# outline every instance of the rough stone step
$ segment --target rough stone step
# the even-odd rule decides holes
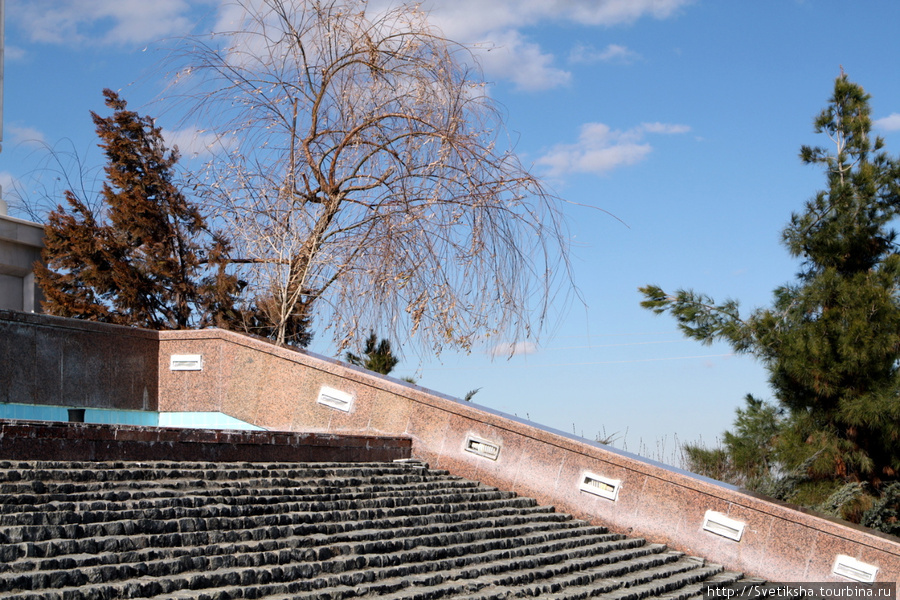
[[[691,557],[685,557],[681,552],[666,552],[671,560],[624,573],[620,572],[610,575],[607,567],[585,573],[586,577],[576,585],[570,585],[566,582],[561,582],[554,594],[548,594],[547,597],[556,600],[574,600],[578,598],[586,598],[619,594],[623,589],[640,586],[656,581],[664,582],[656,585],[665,586],[671,590],[682,588],[697,579],[698,569],[704,569],[704,561]],[[712,573],[722,569],[713,568]]]
[[[699,600],[701,581],[733,581],[741,576],[637,538],[628,538],[557,513],[535,501],[416,465],[389,463],[367,464],[215,463],[177,461],[78,463],[43,461],[0,461],[0,598],[80,599],[155,597],[225,600],[229,598],[386,598],[396,600],[454,598],[489,600],[522,597],[637,600],[653,594],[668,600]]]
[[[157,485],[150,487],[140,487],[136,485],[127,488],[87,491],[73,489],[65,485],[51,494],[36,494],[31,490],[21,490],[12,494],[0,494],[0,500],[4,501],[3,514],[18,513],[45,509],[47,505],[98,502],[118,502],[125,503],[150,502],[159,499],[195,496],[199,498],[241,498],[255,495],[260,503],[264,502],[277,503],[280,496],[292,495],[296,497],[315,497],[330,494],[341,494],[341,488],[335,487],[331,489],[310,488],[293,485],[289,486],[259,486],[255,488],[248,486],[242,489],[228,488],[212,488],[201,482],[197,482],[192,485],[179,485],[165,488]],[[431,490],[438,493],[470,493],[454,487],[432,485],[423,487],[402,485],[396,485],[403,490]],[[363,493],[380,492],[391,486],[378,486],[381,488],[361,487],[344,489],[359,490]]]
[[[597,596],[609,600],[642,600],[647,597],[670,593],[674,590],[691,585],[722,572],[724,568],[720,565],[705,565],[692,570],[678,573],[665,577],[644,581],[638,575],[634,579],[634,583],[623,586],[613,591]]]
[[[501,501],[516,498],[515,494],[497,490],[479,489],[467,494],[458,492],[446,493],[442,490],[420,491],[416,493],[391,495],[387,491],[373,497],[367,494],[346,494],[344,498],[334,499],[334,495],[310,496],[279,495],[273,499],[250,495],[234,497],[207,495],[188,499],[164,497],[152,500],[144,499],[137,503],[106,501],[82,502],[65,506],[35,506],[34,510],[0,514],[0,526],[32,526],[100,523],[119,520],[156,519],[172,519],[188,517],[203,518],[257,514],[277,514],[287,512],[325,512],[337,510],[452,504],[471,502]]]
[[[320,590],[328,590],[327,598],[342,598],[368,594],[382,595],[413,586],[432,587],[461,578],[484,582],[486,574],[494,571],[490,564],[481,569],[469,569],[412,576],[382,577],[378,568],[367,568],[359,559],[313,563],[296,563],[278,564],[278,553],[271,553],[261,556],[235,555],[207,560],[201,558],[190,562],[194,569],[164,576],[154,571],[154,565],[136,564],[129,572],[130,580],[99,583],[91,580],[83,573],[40,573],[30,581],[43,592],[40,596],[29,595],[27,590],[17,593],[17,597],[26,598],[40,597],[48,600],[82,598],[144,598],[162,594],[204,590],[202,594],[182,594],[178,597],[244,597],[247,592],[253,597],[262,597],[271,594],[303,594]],[[467,589],[472,581],[451,583],[451,587]],[[262,559],[264,567],[254,565],[254,559]],[[511,575],[514,582],[528,575]],[[345,568],[352,564],[358,568],[352,571]],[[229,592],[226,588],[236,588]]]
[[[317,561],[322,572],[339,571],[360,567],[371,568],[392,565],[405,576],[432,570],[438,560],[456,559],[456,566],[475,564],[482,571],[488,569],[477,565],[511,556],[519,557],[533,556],[532,564],[543,565],[555,560],[554,553],[568,551],[568,556],[581,556],[643,544],[642,540],[626,539],[610,534],[598,543],[588,538],[563,539],[548,541],[544,533],[520,537],[514,529],[505,536],[488,537],[473,531],[466,535],[457,532],[387,541],[375,544],[355,544],[333,545],[318,550],[294,551],[287,550],[246,553],[183,555],[176,557],[161,553],[148,560],[136,561],[144,557],[134,556],[135,561],[125,564],[107,564],[96,566],[0,575],[0,592],[41,589],[49,583],[54,587],[74,587],[97,583],[110,583],[145,575],[168,578],[190,571],[206,571],[212,568],[256,567],[263,565]]]
[[[676,590],[662,594],[657,595],[657,600],[699,600],[706,597],[705,592],[708,585],[730,585],[738,582],[757,583],[763,583],[763,580],[752,578],[745,578],[743,574],[744,573],[724,570],[714,575],[707,578],[701,582],[690,584]]]
[[[313,563],[316,573],[344,572],[353,569],[391,568],[397,575],[414,575],[432,571],[438,562],[460,565],[459,557],[466,558],[468,567],[508,556],[533,556],[537,565],[553,560],[550,553],[571,549],[571,544],[563,543],[552,544],[540,543],[542,535],[531,539],[508,537],[486,541],[455,539],[451,536],[433,536],[399,540],[396,544],[372,545],[367,549],[358,544],[311,549],[289,549],[234,553],[224,553],[172,556],[159,553],[146,561],[147,556],[133,556],[134,562],[54,570],[39,570],[28,573],[17,573],[0,576],[0,592],[37,590],[50,585],[55,588],[84,586],[88,584],[103,583],[107,584],[143,576],[171,578],[189,572],[207,572],[212,569],[227,569],[292,564],[303,562]],[[581,554],[617,546],[604,543],[583,550]],[[475,567],[482,571],[495,571],[489,566]]]
[[[0,469],[90,469],[96,467],[112,470],[130,470],[137,468],[165,469],[170,468],[214,470],[228,468],[307,470],[313,472],[320,472],[340,470],[376,469],[398,471],[426,470],[437,476],[447,476],[449,471],[431,468],[426,463],[393,462],[289,462],[267,461],[257,462],[235,461],[228,462],[192,461],[163,461],[159,460],[139,461],[75,461],[61,460],[57,461],[37,460],[18,461],[0,460]]]
[[[100,585],[82,587],[80,592],[94,597],[111,598],[127,591],[131,597],[148,597],[140,594],[167,594],[179,598],[209,598],[270,597],[347,598],[362,596],[394,597],[387,595],[403,590],[396,598],[436,598],[455,593],[472,591],[483,585],[483,575],[491,569],[448,570],[449,565],[439,565],[436,571],[425,575],[384,577],[398,571],[399,567],[384,569],[363,568],[356,571],[318,571],[315,565],[302,566],[298,569],[296,565],[283,565],[267,571],[251,568],[227,569],[195,575],[188,574],[167,578],[162,586],[133,586],[129,588],[124,584]],[[47,599],[66,598],[68,589],[58,591]],[[461,572],[469,579],[458,579]]]
[[[436,529],[441,530],[487,527],[538,527],[577,528],[580,524],[567,515],[547,511],[541,506],[524,510],[503,509],[491,511],[461,512],[428,516],[404,516],[354,522],[350,521],[333,522],[323,521],[318,523],[249,529],[213,528],[201,531],[160,534],[138,533],[133,522],[130,535],[100,536],[78,539],[56,539],[34,542],[0,544],[0,561],[12,562],[17,559],[31,557],[57,557],[74,554],[95,554],[107,552],[124,552],[154,547],[161,548],[206,545],[273,538],[302,537],[306,538],[352,536],[358,531],[381,531],[384,538],[392,536],[395,531],[409,530],[417,534]],[[145,527],[166,528],[165,522],[145,521]]]
[[[639,556],[627,561],[603,562],[579,569],[572,569],[570,564],[559,565],[554,576],[540,576],[517,582],[506,576],[483,582],[490,584],[481,592],[471,596],[472,600],[484,600],[497,597],[534,597],[573,600],[587,598],[616,589],[625,584],[630,573],[655,573],[655,577],[669,576],[674,573],[697,568],[701,563],[684,559],[681,552],[665,552],[657,546],[652,546],[658,552]]]
[[[391,544],[390,540],[411,537],[424,538],[452,533],[472,539],[540,535],[548,539],[564,539],[589,537],[606,534],[606,529],[556,521],[547,522],[503,519],[483,519],[473,518],[460,525],[429,523],[414,527],[397,526],[389,528],[371,529],[359,526],[353,527],[343,535],[323,531],[312,534],[307,530],[302,538],[295,537],[291,528],[265,528],[260,535],[253,531],[242,531],[231,538],[256,539],[286,539],[291,538],[305,540],[300,546],[308,547],[315,542],[335,544]],[[0,567],[0,572],[7,570],[27,570],[34,567],[34,558],[47,558],[56,559],[67,554],[100,554],[114,552],[131,552],[147,548],[182,547],[187,542],[198,543],[209,542],[210,547],[222,542],[222,529],[209,528],[211,535],[199,540],[194,536],[189,540],[180,535],[168,535],[158,536],[137,534],[80,540],[53,540],[44,542],[15,544],[0,547],[0,557],[4,562]],[[24,566],[17,566],[16,561],[26,558]],[[223,543],[234,544],[233,539]],[[43,561],[49,566],[53,562]]]
[[[435,572],[426,575],[385,578],[381,577],[377,579],[378,590],[362,589],[366,592],[377,591],[377,596],[386,600],[404,600],[460,597],[469,598],[507,598],[511,589],[506,584],[519,587],[524,590],[534,579],[547,571],[546,567],[535,568],[531,557],[509,559],[483,568],[473,567],[457,569],[444,565]],[[618,569],[626,571],[634,567],[635,561],[641,561],[644,556],[660,554],[665,547],[658,545],[645,545],[641,547],[602,553],[598,561],[620,565]],[[361,586],[356,584],[355,588],[333,586],[329,589],[335,597],[344,598],[357,597]],[[661,559],[653,558],[657,562]]]
[[[432,502],[427,502],[428,497],[423,498],[424,502],[408,501],[360,503],[359,507],[348,501],[333,503],[326,502],[258,503],[248,502],[232,506],[219,502],[206,505],[199,501],[200,507],[181,506],[163,510],[182,516],[177,518],[250,517],[278,516],[296,514],[316,514],[316,521],[342,515],[342,518],[356,518],[361,515],[423,514],[442,513],[466,510],[490,510],[503,507],[526,508],[536,508],[537,504],[533,499],[507,495],[488,494],[467,496],[461,495],[440,495],[431,497]],[[41,528],[50,530],[78,524],[86,528],[111,522],[111,519],[95,518],[67,518],[60,521],[73,521],[62,524],[31,525],[25,524],[9,525],[4,529],[11,540],[26,534],[12,534],[18,529]],[[58,511],[59,507],[51,505],[36,509],[35,512]],[[29,520],[23,517],[17,524]],[[268,503],[277,508],[267,508]],[[61,510],[72,510],[64,506]],[[0,531],[0,541],[4,540]],[[27,538],[16,541],[29,541]],[[550,506],[543,509],[552,510]]]
[[[552,507],[538,507],[533,499],[516,497],[495,501],[466,502],[455,504],[434,504],[321,511],[323,510],[301,511],[277,514],[258,514],[204,518],[186,517],[163,521],[144,519],[136,522],[129,520],[60,525],[27,525],[6,527],[0,531],[0,544],[40,541],[52,539],[74,539],[142,533],[160,534],[211,529],[247,529],[268,526],[279,526],[330,521],[354,521],[409,516],[437,515],[458,512],[483,512],[524,509],[552,511]]]
[[[566,586],[583,584],[611,574],[621,574],[657,566],[677,560],[677,556],[666,552],[665,546],[657,544],[643,544],[635,546],[625,546],[598,553],[568,552],[555,556],[554,560],[530,565],[515,561],[494,572],[488,577],[479,577],[479,581],[495,588],[501,588],[514,595],[534,595],[534,592],[548,593]]]
[[[0,494],[0,514],[14,514],[44,510],[48,508],[65,510],[78,509],[73,504],[91,504],[97,502],[108,502],[132,505],[143,502],[151,503],[157,500],[174,499],[187,503],[202,501],[202,498],[253,498],[258,502],[278,503],[284,496],[293,496],[298,498],[330,496],[343,497],[358,494],[389,494],[392,489],[396,489],[403,495],[415,495],[419,493],[470,493],[475,490],[492,491],[497,489],[484,486],[460,486],[456,481],[436,480],[431,481],[401,484],[362,485],[351,488],[334,483],[328,486],[274,486],[270,481],[263,481],[256,487],[209,487],[203,482],[198,482],[191,486],[181,485],[165,488],[155,484],[144,486],[136,485],[106,490],[87,490],[72,484],[59,485],[51,494],[44,487],[42,493],[34,493],[33,484],[27,484],[13,494]]]
[[[436,518],[427,516],[397,517],[355,523],[326,521],[298,526],[276,527],[277,534],[283,537],[298,534],[309,536],[325,535],[338,536],[347,531],[351,537],[356,531],[365,530],[370,534],[390,535],[393,530],[412,529],[419,531],[453,528],[462,529],[480,527],[483,522],[495,527],[518,526],[532,528],[551,528],[566,529],[584,527],[585,523],[572,519],[567,515],[546,511],[543,506],[525,511],[519,510],[485,511],[474,513],[441,514]],[[96,546],[118,536],[92,538],[84,540],[50,540],[42,542],[18,543],[0,545],[0,556],[12,561],[11,556],[19,556],[20,549],[27,549],[27,556],[52,556],[54,547],[73,546],[81,541],[94,547],[91,551],[79,549],[74,552],[96,552]],[[181,543],[188,538],[194,540],[207,537],[250,538],[256,537],[252,530],[231,530],[216,529],[196,532],[182,532],[160,536],[160,540],[173,537],[173,543]],[[15,552],[10,555],[2,551],[10,548]],[[592,529],[605,532],[605,528],[598,527]],[[136,540],[141,536],[134,536],[128,539]]]
[[[26,494],[38,496],[51,496],[55,494],[101,493],[109,491],[155,489],[182,490],[198,488],[203,489],[236,489],[281,487],[294,489],[315,488],[330,488],[336,490],[342,487],[354,487],[380,485],[404,485],[421,483],[427,481],[447,481],[451,486],[465,489],[475,487],[450,480],[429,480],[419,476],[398,474],[380,476],[337,478],[288,477],[212,479],[199,474],[195,477],[184,478],[162,477],[144,479],[140,478],[106,481],[84,481],[39,479],[32,481],[9,482],[0,484],[0,494],[7,496]]]
[[[566,526],[570,523],[487,523],[472,521],[462,527],[439,524],[425,527],[363,530],[354,529],[343,534],[294,536],[257,541],[215,543],[198,547],[149,547],[149,537],[141,540],[132,537],[112,538],[105,540],[91,540],[90,547],[77,546],[64,553],[50,542],[38,544],[24,544],[11,548],[16,552],[0,553],[0,573],[19,573],[91,567],[128,562],[141,562],[184,556],[226,554],[268,551],[316,549],[325,545],[332,550],[336,547],[348,547],[345,554],[365,554],[384,551],[385,543],[412,537],[426,537],[468,532],[472,539],[484,539],[541,535],[547,540],[577,539],[582,540],[619,539],[625,536],[607,533],[606,528],[583,525]],[[99,552],[83,553],[78,550],[90,550]]]
[[[294,536],[314,538],[323,537],[352,536],[354,531],[380,531],[382,537],[391,537],[393,530],[406,529],[421,531],[425,528],[443,527],[448,530],[472,528],[479,523],[486,523],[490,526],[520,525],[558,527],[576,527],[576,523],[564,514],[532,511],[515,511],[500,515],[486,515],[478,513],[457,513],[450,515],[440,515],[436,518],[408,517],[360,522],[326,522],[289,527],[267,528],[262,532],[284,538]],[[0,556],[12,560],[24,553],[28,555],[54,556],[83,553],[95,554],[107,550],[128,551],[145,547],[167,547],[204,545],[261,539],[266,536],[252,530],[213,530],[170,534],[159,536],[137,536],[83,539],[79,540],[55,540],[39,543],[0,545]]]
[[[123,490],[166,489],[170,490],[201,489],[225,489],[268,488],[279,487],[293,489],[310,489],[314,492],[330,489],[336,491],[341,487],[380,486],[395,486],[412,485],[429,482],[438,482],[437,487],[454,487],[464,489],[470,489],[477,486],[465,485],[451,480],[427,479],[415,476],[392,475],[348,478],[274,477],[254,477],[219,479],[213,479],[199,474],[194,477],[159,477],[151,479],[136,478],[117,480],[100,480],[82,481],[71,479],[39,479],[32,481],[5,482],[0,485],[0,494],[9,496],[19,494],[29,494],[37,496],[46,496],[56,494],[72,494]]]
[[[437,472],[386,463],[355,463],[330,467],[294,465],[271,466],[227,463],[197,466],[186,464],[178,466],[164,465],[145,465],[137,463],[129,468],[112,468],[103,463],[68,466],[62,463],[46,463],[8,469],[0,468],[0,483],[37,481],[48,482],[91,482],[150,481],[162,479],[200,479],[219,482],[261,478],[268,479],[344,480],[393,477],[415,478],[427,475],[433,477],[448,477]]]

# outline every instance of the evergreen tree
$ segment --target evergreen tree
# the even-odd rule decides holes
[[[734,430],[725,432],[721,447],[709,449],[699,444],[688,444],[683,447],[685,466],[694,472],[755,490],[768,490],[773,485],[780,462],[777,444],[785,422],[783,409],[747,394],[745,398],[745,407],[737,409]]]
[[[374,330],[366,340],[364,348],[363,357],[348,351],[345,356],[349,363],[387,376],[394,368],[398,364],[399,360],[392,352],[390,341],[384,338],[379,342]]]
[[[669,295],[657,286],[642,287],[644,308],[674,316],[685,335],[707,344],[717,340],[728,342],[737,353],[748,353],[760,359],[768,370],[778,406],[787,412],[778,426],[762,405],[748,405],[747,411],[756,411],[757,423],[768,421],[772,451],[765,460],[777,457],[777,466],[752,460],[742,465],[738,462],[739,446],[760,441],[741,429],[741,419],[749,417],[749,412],[739,413],[738,430],[724,448],[734,467],[742,470],[742,477],[761,476],[765,470],[778,476],[801,469],[807,482],[818,485],[819,493],[805,499],[810,504],[820,502],[843,482],[866,482],[876,491],[886,481],[900,479],[900,260],[891,224],[900,209],[900,166],[883,151],[883,139],[871,135],[869,96],[842,73],[835,82],[833,97],[814,122],[816,132],[827,134],[835,148],[802,147],[799,158],[806,164],[822,166],[827,174],[827,188],[806,203],[804,211],[793,215],[782,236],[789,253],[803,262],[796,281],[774,290],[774,303],[743,318],[735,301],[716,304],[710,297],[684,289]]]
[[[91,113],[107,160],[105,181],[100,193],[102,209],[96,212],[70,190],[65,193],[68,209],[60,205],[49,216],[45,229],[46,246],[42,253],[43,263],[36,265],[36,277],[46,297],[45,310],[56,315],[159,329],[180,329],[198,326],[236,327],[245,317],[234,307],[241,283],[226,271],[227,241],[209,231],[202,215],[175,184],[175,168],[178,158],[177,150],[167,151],[159,128],[152,119],[127,110],[125,101],[111,90],[104,90],[105,103],[114,113],[108,118]]]

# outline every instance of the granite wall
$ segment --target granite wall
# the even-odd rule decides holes
[[[452,473],[534,497],[586,519],[602,522],[624,532],[637,534],[769,580],[843,582],[850,580],[831,572],[839,555],[877,568],[877,581],[900,580],[900,544],[897,540],[739,491],[732,487],[503,414],[334,361],[224,331],[161,332],[160,337],[160,411],[201,410],[220,411],[267,428],[332,433],[346,432],[411,436],[413,456]],[[202,355],[202,371],[170,371],[171,355]],[[727,528],[742,528],[739,541],[708,531],[703,524],[708,515]]]
[[[122,425],[20,421],[0,421],[0,460],[144,461],[255,462],[388,462],[410,458],[411,441],[407,438],[317,433],[186,429]]]
[[[61,399],[76,400],[84,405],[174,411],[218,411],[272,430],[338,434],[403,436],[412,439],[412,456],[453,473],[536,497],[542,502],[621,531],[640,535],[769,580],[847,582],[832,570],[839,555],[853,566],[877,568],[877,581],[900,580],[900,541],[739,491],[734,488],[604,446],[312,354],[276,347],[268,342],[220,330],[152,332],[42,316],[0,312],[0,402],[64,403]],[[739,534],[739,541],[707,530],[703,521],[710,516],[719,522],[719,533]]]
[[[22,312],[0,310],[0,403],[55,405],[90,408],[114,408],[136,410],[156,410],[158,381],[157,364],[159,345],[157,332]]]

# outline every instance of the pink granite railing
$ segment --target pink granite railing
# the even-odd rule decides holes
[[[589,441],[546,428],[324,358],[276,347],[261,341],[222,331],[164,332],[160,334],[160,411],[213,410],[268,428],[310,431],[407,435],[413,439],[413,456],[457,474],[528,495],[584,518],[598,521],[768,579],[787,581],[849,581],[831,572],[839,554],[878,568],[878,581],[896,581],[900,575],[900,544],[897,540],[742,492],[730,486],[687,473]],[[702,527],[709,510],[744,525],[739,542],[706,530]],[[169,371],[168,364],[172,354],[202,354],[204,370],[191,372]],[[605,482],[621,482],[614,500],[580,490],[586,477],[596,479],[602,491]],[[346,411],[318,402],[324,387],[326,397],[337,396],[340,404],[350,399]]]
[[[758,576],[781,581],[847,582],[833,571],[838,556],[877,569],[876,581],[900,580],[900,542],[896,539],[815,515],[607,447],[315,355],[276,347],[261,340],[217,330],[147,333],[159,341],[157,363],[149,369],[157,375],[158,411],[216,411],[273,430],[403,436],[412,438],[412,456],[462,476],[538,498],[542,502],[621,531],[633,533]],[[68,320],[64,331],[42,317],[30,316],[40,330],[35,337],[47,334],[58,343],[70,334],[81,339],[100,328],[105,336],[126,335],[94,324],[83,330]],[[130,360],[123,346],[108,342],[98,344],[93,356],[83,358],[91,364]],[[707,515],[741,532],[739,541],[709,531],[703,527]],[[201,370],[171,370],[173,355],[181,365],[188,363]],[[4,352],[3,315],[0,311],[0,352]],[[596,484],[581,491],[586,478]],[[46,343],[36,342],[46,353],[51,351]],[[90,355],[87,344],[79,347]]]

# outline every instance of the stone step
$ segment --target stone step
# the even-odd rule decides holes
[[[450,478],[444,471],[430,471],[401,464],[387,463],[337,463],[275,464],[223,463],[135,463],[130,466],[125,464],[42,462],[12,464],[0,462],[0,483],[39,481],[46,483],[55,481],[84,482],[149,481],[163,479],[202,479],[206,481],[226,481],[263,478],[269,480],[287,479],[330,480],[340,479],[350,481],[354,478],[390,477],[415,478],[427,473],[432,478]],[[459,479],[471,486],[478,483]]]
[[[709,578],[723,571],[723,567],[719,565],[707,565],[695,569],[670,575],[663,577],[646,579],[641,575],[635,577],[625,585],[611,592],[603,594],[604,598],[611,600],[641,600],[645,598],[665,594],[669,594],[673,591]]]
[[[492,522],[486,526],[467,532],[436,533],[428,535],[420,529],[414,531],[415,537],[410,537],[362,543],[355,541],[335,544],[338,540],[324,538],[320,541],[330,542],[328,553],[335,555],[360,555],[373,552],[381,556],[389,553],[406,552],[407,560],[412,555],[408,553],[409,548],[442,547],[441,552],[462,555],[472,550],[474,544],[486,551],[532,545],[536,552],[547,553],[589,544],[596,538],[585,533],[598,534],[603,529],[580,527],[559,532],[524,531],[521,525],[499,530]],[[131,576],[132,570],[124,567],[116,571],[109,568],[116,561],[98,555],[90,560],[48,561],[39,562],[31,561],[7,562],[7,568],[15,573],[0,578],[0,589],[26,589],[42,583],[48,575],[58,580],[67,576],[62,573],[46,573],[48,567],[56,566],[60,569],[69,569],[99,562],[101,566],[91,567],[94,571],[98,569],[106,574],[103,578]],[[143,539],[133,534],[115,539],[91,539],[83,546],[67,549],[71,551],[100,550],[99,554],[124,553],[127,558],[134,561],[163,560],[184,557],[185,553],[169,553],[157,548],[149,548],[135,553],[135,548],[143,541],[150,544],[161,540]],[[321,559],[321,548],[318,554],[314,551],[294,554],[291,560]],[[33,555],[49,549],[59,550],[52,542],[39,549],[25,545],[19,547]],[[225,549],[204,549],[203,554],[222,555],[236,550],[232,547]],[[29,576],[22,571],[44,572],[32,583],[28,583]],[[82,579],[89,581],[95,579],[94,572],[89,569]],[[261,550],[270,551],[279,549],[278,545],[265,545]],[[622,538],[611,534],[605,538]],[[295,546],[289,539],[288,546]],[[158,573],[167,574],[164,569]]]
[[[188,498],[169,497],[145,498],[139,501],[120,501],[102,500],[73,503],[62,507],[59,503],[47,503],[19,506],[20,510],[0,514],[0,526],[33,526],[101,523],[118,520],[171,519],[190,517],[204,518],[256,514],[278,514],[286,512],[324,512],[342,510],[454,504],[462,502],[490,502],[516,499],[516,494],[485,488],[478,488],[466,495],[458,492],[448,493],[443,489],[418,490],[414,493],[392,495],[387,491],[376,494],[348,494],[296,495],[288,493],[262,496],[258,495],[225,496],[210,494]]]
[[[22,552],[22,556],[10,553],[3,557],[6,561],[0,563],[0,573],[19,573],[92,567],[129,562],[144,562],[166,558],[173,559],[183,556],[227,554],[290,550],[296,552],[303,560],[322,559],[322,547],[326,546],[329,553],[350,554],[383,553],[393,545],[406,544],[405,538],[416,537],[422,539],[466,532],[469,540],[508,538],[522,539],[528,536],[542,536],[545,541],[571,540],[570,545],[587,544],[587,540],[616,539],[624,536],[606,533],[605,528],[581,526],[564,528],[558,523],[545,524],[517,523],[505,526],[472,522],[465,529],[442,526],[399,528],[392,530],[354,530],[342,535],[294,536],[256,541],[217,543],[196,547],[140,547],[143,540],[125,537],[117,539],[99,540],[70,550],[100,550],[91,553],[74,551],[63,554],[50,541],[42,544],[24,544],[13,549]],[[56,557],[42,558],[55,552]]]
[[[707,578],[701,582],[693,583],[673,591],[657,595],[658,600],[699,600],[706,597],[705,592],[708,585],[730,585],[738,582],[757,583],[763,583],[763,580],[748,578],[744,577],[743,573],[732,571],[724,570]]]
[[[421,587],[425,597],[438,597],[447,593],[487,586],[502,573],[506,584],[528,583],[533,575],[520,567],[539,568],[540,563],[553,562],[554,556],[539,553],[534,556],[523,555],[513,558],[498,552],[486,553],[475,564],[459,567],[451,556],[442,558],[443,548],[431,548],[429,552],[400,557],[399,562],[386,555],[372,555],[369,562],[358,556],[328,561],[299,564],[295,562],[279,562],[275,552],[258,557],[236,555],[207,561],[199,558],[164,570],[161,563],[135,565],[127,571],[131,581],[110,581],[95,583],[87,572],[68,576],[56,572],[35,580],[37,584],[53,587],[45,598],[95,597],[100,598],[142,597],[179,592],[176,597],[268,597],[274,594],[312,594],[319,590],[328,590],[327,598],[344,598],[362,595],[381,596],[402,591],[405,598],[411,589],[418,593]],[[646,546],[642,548],[609,551],[605,561],[618,561],[620,571],[634,570],[635,566],[628,564],[634,557],[659,552],[661,546]],[[32,597],[23,589],[21,598]],[[115,576],[114,570],[99,575]],[[397,565],[382,566],[385,562],[397,562]]]
[[[265,486],[261,482],[257,487],[225,488],[210,488],[204,485],[182,486],[172,489],[155,486],[146,488],[135,486],[103,491],[86,491],[75,486],[63,485],[49,493],[36,494],[29,488],[10,494],[0,495],[0,515],[15,515],[38,512],[48,509],[54,511],[76,511],[101,509],[105,503],[124,508],[152,508],[156,506],[198,506],[215,502],[235,504],[251,502],[259,504],[280,504],[290,501],[342,501],[358,499],[389,497],[402,498],[406,497],[419,498],[455,494],[498,494],[496,488],[482,487],[459,488],[442,482],[422,482],[413,484],[359,485],[348,492],[347,488],[338,486],[318,487],[293,486],[289,487]],[[510,492],[498,492],[501,496],[514,497]],[[392,489],[397,491],[396,496],[391,494]]]
[[[57,600],[167,597],[191,599],[270,598],[335,599],[369,597],[396,599],[467,598],[481,600],[523,597],[634,600],[652,596],[673,600],[698,599],[704,581],[732,581],[742,576],[637,538],[630,538],[557,512],[532,500],[413,464],[383,463],[362,464],[217,463],[173,461],[87,463],[0,461],[0,597]]]
[[[240,528],[247,523],[243,519],[224,521],[220,519],[205,524],[205,528],[196,525],[193,531],[183,531],[178,522],[146,520],[131,523],[123,521],[107,524],[121,529],[121,533],[78,537],[65,539],[51,537],[52,532],[70,529],[83,534],[89,532],[79,526],[49,528],[29,527],[28,533],[42,534],[48,539],[0,544],[0,564],[5,564],[5,569],[12,569],[17,559],[56,558],[73,554],[98,554],[112,552],[130,552],[143,549],[233,543],[244,540],[276,539],[301,536],[311,542],[320,538],[347,540],[373,538],[386,539],[403,532],[418,535],[482,528],[489,529],[503,528],[524,531],[531,529],[561,529],[565,531],[576,531],[579,535],[604,533],[606,529],[590,527],[542,507],[533,507],[526,510],[504,508],[491,511],[481,510],[449,514],[387,517],[375,520],[307,523],[303,525],[273,526],[269,524],[253,528]],[[17,534],[16,529],[12,528],[3,535]]]
[[[438,515],[439,518],[407,517],[360,522],[323,522],[299,526],[281,527],[266,527],[260,532],[256,530],[213,530],[155,535],[116,536],[66,540],[48,540],[43,542],[0,545],[0,559],[11,561],[21,557],[43,557],[85,553],[94,554],[106,551],[130,551],[150,547],[184,547],[230,543],[262,539],[265,535],[284,538],[294,536],[315,540],[320,538],[351,539],[359,531],[378,533],[379,539],[388,538],[405,529],[420,533],[438,528],[444,531],[460,531],[486,523],[492,527],[518,525],[533,527],[561,528],[576,527],[566,516],[551,512],[521,511],[499,511],[507,514],[486,515],[482,513],[456,513],[452,515]]]
[[[535,581],[541,582],[563,571],[572,572],[577,570],[579,563],[577,559],[555,556],[533,556],[523,555],[510,557],[487,564],[477,564],[456,568],[451,565],[441,565],[432,572],[420,576],[383,577],[378,579],[378,597],[390,600],[419,598],[462,597],[469,598],[505,598],[514,596],[517,590],[526,596],[537,587]],[[584,569],[601,564],[617,565],[615,572],[626,572],[650,563],[657,564],[670,558],[658,556],[665,550],[663,545],[639,544],[632,548],[616,549],[608,545],[581,559],[580,565]],[[333,585],[330,589],[342,594],[338,597],[354,597],[353,591]]]
[[[180,491],[191,489],[226,489],[233,490],[280,487],[284,488],[318,490],[337,490],[347,486],[358,487],[363,486],[383,489],[387,487],[419,484],[426,481],[423,477],[413,475],[407,476],[392,474],[362,476],[343,479],[336,477],[323,478],[307,477],[236,477],[213,479],[199,475],[195,477],[165,477],[137,479],[79,481],[62,479],[24,480],[0,483],[0,494],[7,496],[26,494],[33,496],[52,496],[56,494],[102,493],[109,491],[154,489]],[[432,480],[438,482],[436,487],[465,490],[480,487],[469,482],[450,480]],[[11,502],[15,503],[14,498],[8,498]]]
[[[126,520],[91,522],[86,524],[9,526],[0,530],[0,545],[28,542],[38,542],[53,539],[78,539],[130,535],[154,535],[213,530],[256,529],[263,527],[285,527],[326,522],[351,521],[355,522],[396,518],[405,516],[426,518],[431,515],[451,515],[455,513],[483,513],[487,515],[502,515],[520,511],[553,512],[552,507],[537,506],[533,500],[525,498],[510,498],[499,501],[484,501],[453,504],[436,504],[383,508],[285,512],[280,514],[240,514],[233,516],[224,514],[206,517],[182,517],[165,520],[145,518],[136,521]]]

